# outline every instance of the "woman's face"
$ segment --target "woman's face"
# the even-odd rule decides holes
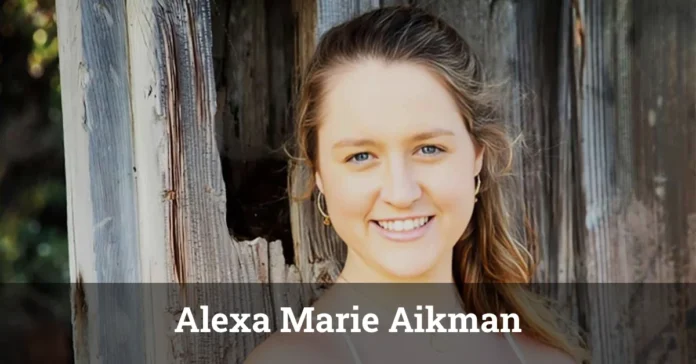
[[[329,78],[322,108],[321,124],[318,131],[318,166],[316,177],[318,188],[324,193],[329,214],[334,228],[350,249],[347,265],[359,266],[362,273],[393,280],[420,280],[424,277],[451,278],[452,249],[465,230],[471,218],[474,204],[475,176],[480,172],[483,153],[477,152],[454,100],[441,81],[422,66],[406,63],[386,64],[375,59],[342,67]]]

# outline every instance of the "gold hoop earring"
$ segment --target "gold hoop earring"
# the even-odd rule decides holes
[[[476,176],[477,182],[475,193],[475,195],[476,197],[479,193],[480,186],[481,184],[481,180],[479,175]],[[478,198],[475,198],[475,202],[479,201],[478,200]]]
[[[323,192],[319,192],[317,199],[317,206],[320,213],[323,217],[323,224],[327,226],[331,224],[329,215],[325,212],[321,205],[322,205],[322,201],[324,198]]]

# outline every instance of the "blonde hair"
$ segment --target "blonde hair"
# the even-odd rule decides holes
[[[535,268],[533,256],[514,236],[503,179],[511,174],[514,144],[502,122],[495,89],[486,83],[484,70],[481,62],[458,32],[439,18],[421,9],[408,6],[396,6],[376,9],[330,29],[321,38],[313,55],[307,64],[301,85],[296,113],[296,145],[299,158],[313,171],[317,164],[317,130],[320,120],[320,104],[325,91],[327,77],[338,67],[366,59],[377,59],[387,62],[413,62],[426,67],[442,79],[457,102],[470,134],[476,145],[485,149],[483,165],[480,175],[481,185],[471,222],[454,249],[453,275],[466,310],[475,314],[513,312],[519,314],[522,330],[526,336],[567,353],[579,361],[586,357],[580,335],[562,329],[559,318],[541,299],[530,291],[527,285],[531,280]],[[309,188],[314,189],[313,173],[309,173]]]

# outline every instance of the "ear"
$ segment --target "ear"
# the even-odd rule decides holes
[[[321,193],[325,192],[324,191],[323,186],[323,182],[319,173],[320,172],[315,172],[315,182],[317,186]]]
[[[474,148],[476,149],[475,163],[474,166],[475,170],[474,171],[474,175],[478,175],[481,171],[483,163],[483,158],[485,153],[485,149],[484,146]]]

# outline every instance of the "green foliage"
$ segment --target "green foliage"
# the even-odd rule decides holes
[[[67,282],[69,277],[66,219],[66,201],[64,177],[59,74],[58,69],[58,43],[54,2],[31,0],[5,0],[0,8],[0,143],[7,142],[0,146],[0,282]]]
[[[2,11],[3,24],[2,37],[11,37],[15,32],[20,33],[23,38],[31,38],[32,49],[27,58],[27,69],[33,78],[43,77],[46,66],[58,58],[58,42],[56,28],[54,5],[52,1],[22,0],[7,0],[3,6]],[[50,76],[57,79],[57,75]]]
[[[3,212],[0,222],[0,257],[4,260],[0,274],[3,282],[67,282],[69,277],[67,236],[64,229],[40,222],[40,215],[57,207],[64,208],[65,204],[65,185],[49,181],[38,184],[23,192],[23,196],[18,199],[23,206],[19,210]]]

